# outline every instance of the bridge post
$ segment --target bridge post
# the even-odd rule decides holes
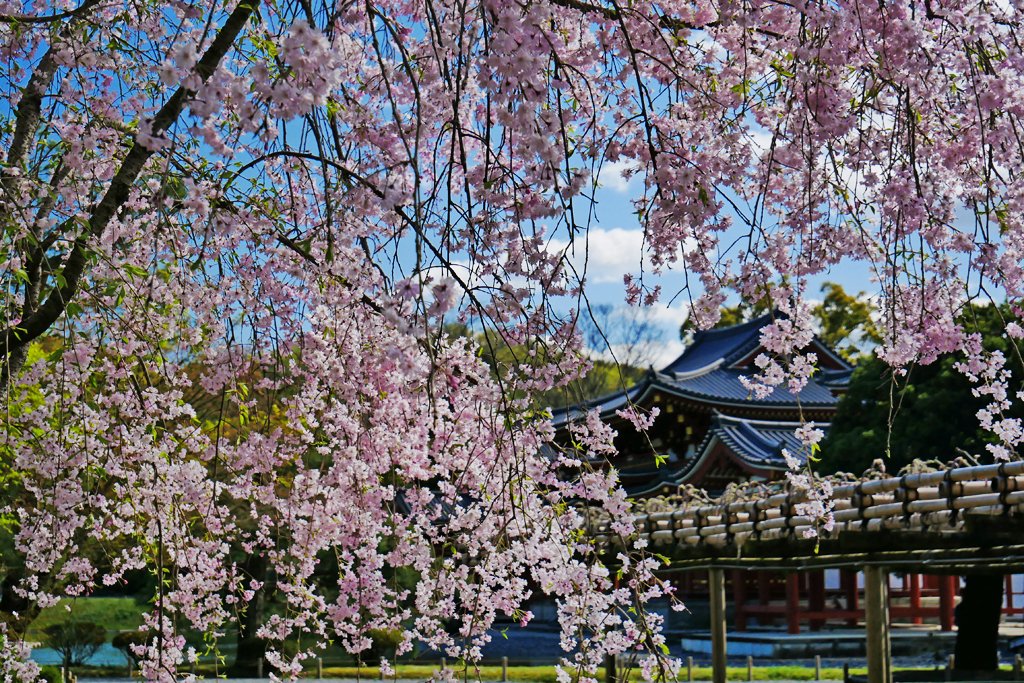
[[[712,683],[727,683],[725,586],[723,569],[713,567],[709,572],[709,586],[712,652]]]
[[[786,606],[787,632],[791,634],[798,634],[800,631],[800,604],[801,574],[797,571],[792,571],[786,575]]]
[[[952,631],[954,626],[954,605],[957,582],[957,577],[949,575],[940,575],[939,580],[940,625],[941,631]]]
[[[884,568],[875,566],[864,566],[865,586],[866,635],[868,683],[892,683],[891,656],[891,648],[889,628],[888,573]]]

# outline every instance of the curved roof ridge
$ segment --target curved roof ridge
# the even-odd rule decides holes
[[[773,318],[771,312],[740,324],[725,327],[696,331],[692,341],[677,358],[661,371],[667,374],[682,373],[689,376],[712,370],[719,364],[749,346],[751,342],[759,342],[759,330]]]
[[[724,334],[738,331],[745,328],[755,327],[759,327],[776,317],[782,317],[782,314],[777,312],[768,312],[755,317],[750,320],[722,327],[711,328],[706,330],[700,330],[695,333],[695,336],[700,335],[711,336]]]
[[[725,363],[725,358],[719,358],[713,362],[698,368],[686,371],[678,371],[671,373],[671,377],[677,380],[683,380],[693,378],[717,369]]]
[[[740,421],[736,428],[741,433],[744,438],[753,442],[755,446],[759,446],[765,449],[781,449],[784,445],[782,441],[777,438],[773,439],[757,429],[747,421]]]
[[[762,426],[779,429],[786,428],[790,426],[799,426],[811,422],[818,426],[831,424],[828,422],[822,422],[813,420],[802,422],[798,420],[794,420],[784,421],[773,419],[749,418],[740,416],[728,415],[721,413],[716,410],[714,419],[718,419],[721,422],[733,425],[738,425],[742,423],[754,426]]]

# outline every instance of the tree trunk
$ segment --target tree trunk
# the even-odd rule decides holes
[[[1003,575],[967,575],[961,595],[961,600],[955,611],[957,630],[955,650],[955,669],[962,671],[993,671],[998,669],[998,630],[1001,614],[1004,580]]]
[[[250,678],[269,673],[265,659],[267,640],[257,637],[256,633],[264,621],[268,589],[269,561],[265,554],[253,554],[246,559],[244,568],[247,575],[261,584],[245,607],[245,612],[239,615],[236,659],[226,675],[233,678]]]

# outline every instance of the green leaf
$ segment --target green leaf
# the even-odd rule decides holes
[[[704,186],[700,185],[698,188],[698,198],[705,206],[709,206],[709,194]]]

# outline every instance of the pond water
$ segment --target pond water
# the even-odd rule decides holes
[[[127,661],[122,652],[108,643],[104,643],[98,650],[86,663],[95,666],[127,666]],[[32,659],[42,665],[52,665],[59,666],[62,662],[61,656],[56,650],[49,648],[35,648],[32,652]]]

